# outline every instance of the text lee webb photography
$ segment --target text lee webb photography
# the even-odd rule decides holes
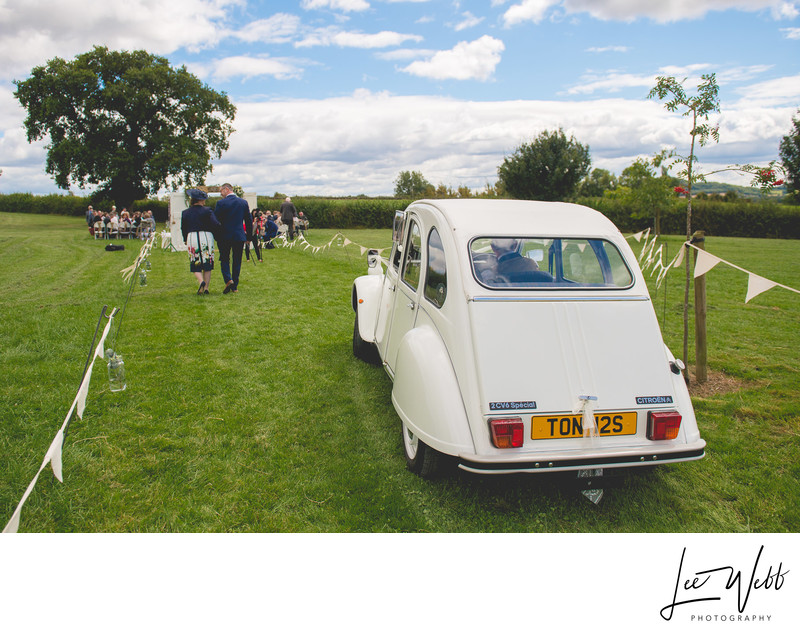
[[[750,546],[737,548],[728,552],[715,551],[711,559],[699,546],[685,546],[674,566],[671,598],[659,611],[664,621],[684,623],[729,623],[770,624],[780,622],[780,612],[797,591],[792,589],[789,567],[779,551],[761,545],[749,551]]]

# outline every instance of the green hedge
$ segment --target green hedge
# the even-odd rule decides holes
[[[406,200],[390,198],[343,198],[295,197],[291,199],[298,211],[302,211],[309,221],[311,228],[352,228],[356,227],[373,228],[391,228],[395,210],[405,209],[412,200]],[[262,210],[277,211],[284,200],[270,197],[258,197],[258,207]]]
[[[0,212],[13,212],[35,214],[52,214],[72,216],[84,216],[88,205],[92,202],[85,197],[53,195],[38,196],[28,193],[0,194]]]
[[[0,212],[14,212],[36,214],[49,214],[84,217],[88,205],[92,205],[95,210],[111,211],[112,201],[95,202],[89,197],[69,195],[54,195],[36,196],[30,193],[15,193],[11,194],[0,194]],[[166,222],[168,217],[168,202],[157,200],[141,200],[133,203],[128,212],[152,210],[155,220],[160,223]]]
[[[733,201],[729,202],[695,199],[693,203],[693,230],[704,230],[707,235],[771,238],[800,238],[800,207],[768,202]],[[298,210],[304,212],[313,228],[391,228],[395,210],[405,209],[412,200],[388,198],[342,198],[296,197],[293,201]],[[54,214],[83,217],[89,203],[99,210],[110,211],[111,201],[93,203],[90,197],[53,195],[37,196],[27,193],[0,195],[0,212],[17,212],[41,214]],[[604,214],[623,232],[637,232],[653,225],[653,218],[641,217],[644,213],[618,200],[594,197],[577,199],[578,203],[594,208]],[[677,199],[661,218],[662,232],[666,234],[685,234],[686,201]],[[158,200],[142,200],[134,203],[131,210],[152,210],[157,223],[167,222],[169,202]],[[283,198],[258,197],[258,207],[263,210],[278,211]]]
[[[727,202],[695,199],[692,203],[692,230],[703,230],[708,235],[765,238],[800,238],[800,207],[770,202],[757,202],[739,201]],[[606,198],[581,198],[576,202],[603,212],[622,232],[636,232],[653,226],[653,218],[637,218],[640,213],[620,201]],[[675,200],[674,205],[661,216],[661,231],[665,234],[686,235],[686,200]]]

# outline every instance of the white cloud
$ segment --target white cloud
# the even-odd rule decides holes
[[[773,17],[778,20],[781,19],[793,19],[800,15],[800,11],[794,2],[779,2],[772,10]]]
[[[295,194],[388,194],[393,190],[392,182],[400,170],[420,170],[430,182],[479,188],[496,180],[496,170],[503,157],[544,130],[562,129],[590,148],[593,166],[619,172],[640,156],[651,156],[666,145],[685,149],[687,122],[683,116],[668,113],[661,104],[646,100],[603,99],[580,102],[522,100],[482,102],[422,96],[396,96],[359,90],[351,96],[317,101],[308,99],[238,104],[237,131],[231,138],[231,149],[215,170],[215,179],[224,178],[240,181],[247,177],[258,192],[271,194],[275,190]],[[725,109],[720,145],[708,146],[700,152],[701,167],[706,170],[729,164],[772,160],[781,136],[790,128],[794,108],[769,109],[758,107]]]
[[[792,27],[790,28],[786,28],[780,29],[785,35],[786,39],[800,39],[800,28]]]
[[[655,85],[657,76],[674,76],[689,89],[701,82],[701,75],[712,73],[715,68],[710,64],[694,64],[686,66],[665,66],[659,69],[657,73],[651,74],[636,74],[620,72],[612,69],[597,73],[590,71],[581,76],[580,82],[566,90],[563,94],[570,95],[584,95],[598,92],[615,93],[625,89],[634,88],[644,88],[648,91]],[[767,65],[755,65],[727,68],[714,72],[718,85],[723,86],[736,83],[749,82],[765,72],[769,71],[772,67]]]
[[[737,10],[753,12],[769,10],[774,19],[793,19],[799,13],[795,2],[786,2],[782,0],[664,0],[657,2],[642,2],[642,0],[523,0],[510,6],[503,16],[504,25],[508,27],[525,22],[540,23],[547,15],[549,10],[557,5],[568,14],[587,13],[596,19],[605,20],[631,21],[644,18],[663,23],[700,18],[713,11]],[[493,6],[501,2],[493,2]]]
[[[251,43],[255,42],[270,43],[284,43],[289,42],[296,38],[301,28],[300,18],[291,14],[279,13],[268,18],[255,21],[250,23],[244,27],[233,32],[233,36],[243,41]]]
[[[774,66],[766,65],[755,65],[751,66],[744,66],[720,70],[716,74],[717,83],[721,86],[731,83],[738,83],[746,81],[751,81],[760,75],[770,70]]]
[[[262,76],[269,76],[279,79],[294,79],[302,77],[303,69],[296,60],[285,58],[272,58],[266,55],[254,56],[241,55],[227,57],[215,60],[204,66],[194,65],[188,69],[202,79],[208,77],[220,81],[224,81],[239,77],[245,80]]]
[[[406,34],[389,31],[382,31],[378,33],[368,34],[357,31],[344,31],[335,26],[316,29],[306,34],[302,40],[296,42],[295,46],[299,48],[306,48],[318,46],[337,46],[345,48],[359,48],[364,49],[383,48],[397,46],[408,41],[422,41],[423,37],[413,34]]]
[[[301,4],[302,8],[307,10],[322,9],[329,9],[347,12],[359,12],[368,10],[370,7],[369,3],[364,0],[303,0]]]
[[[457,23],[452,28],[457,32],[471,28],[483,22],[484,18],[482,17],[477,17],[468,11],[462,14],[462,20]]]
[[[26,115],[25,110],[14,97],[12,88],[0,86],[0,138],[0,154],[3,162],[0,166],[4,171],[3,177],[8,182],[8,164],[27,167],[34,166],[43,171],[44,155],[44,142],[28,143],[22,123]]]
[[[503,15],[503,19],[505,26],[512,26],[519,23],[528,22],[540,23],[544,18],[549,8],[560,3],[560,0],[523,0],[521,3],[512,5]]]
[[[627,52],[631,49],[627,46],[617,45],[618,46],[595,47],[586,48],[586,52],[595,53],[615,52],[619,52],[623,53]]]
[[[639,75],[612,70],[601,74],[587,73],[582,76],[579,83],[566,90],[565,95],[585,95],[600,92],[614,93],[629,88],[644,88],[649,91],[656,83],[656,75]]]
[[[335,35],[333,39],[334,44],[341,47],[346,47],[370,49],[375,48],[383,48],[400,45],[408,41],[413,41],[417,42],[422,41],[422,37],[418,35],[398,33],[389,31],[382,31],[378,33],[366,34],[359,32],[342,32]]]
[[[429,58],[436,54],[437,51],[428,49],[397,49],[395,50],[375,53],[376,58],[387,61],[405,61],[415,59],[424,59]]]
[[[683,66],[678,66],[672,65],[664,66],[659,69],[659,74],[662,75],[675,76],[680,80],[685,77],[694,77],[709,72],[712,68],[711,64],[705,63],[697,63]]]
[[[157,0],[75,0],[71,2],[60,0],[40,0],[36,2],[15,2],[13,8],[5,11],[3,18],[3,35],[0,39],[0,79],[24,78],[34,66],[39,65],[56,56],[71,58],[90,49],[92,45],[105,45],[113,49],[145,49],[154,54],[164,55],[184,46],[188,50],[196,51],[219,39],[220,31],[217,24],[224,21],[228,12],[233,6],[242,4],[242,0],[173,0],[167,3]]]
[[[776,107],[790,105],[796,105],[800,100],[800,74],[794,76],[777,78],[745,86],[736,91],[742,96],[741,104],[749,103],[763,107]]]
[[[503,157],[544,130],[561,128],[591,149],[592,165],[618,173],[640,156],[650,156],[668,145],[685,151],[688,120],[666,111],[662,104],[644,99],[597,99],[577,102],[520,100],[483,102],[423,96],[396,96],[359,90],[350,96],[324,99],[287,99],[236,103],[238,111],[229,151],[216,164],[210,182],[229,180],[265,195],[277,190],[289,194],[347,195],[392,193],[393,181],[401,170],[420,170],[430,182],[477,189],[494,182]],[[775,158],[780,138],[789,131],[796,106],[770,107],[746,99],[723,110],[720,144],[705,146],[699,154],[701,168],[707,171],[734,163],[765,162]],[[20,128],[24,113],[9,94],[0,90],[0,125],[7,131],[0,138],[0,153],[23,151],[20,162],[5,170],[0,182],[1,192],[28,191],[43,193],[55,191],[52,181],[43,175],[44,151],[41,145],[27,145]],[[777,87],[766,83],[760,88],[764,95]],[[797,88],[800,78],[788,77],[786,81]]]
[[[436,79],[478,80],[485,81],[491,78],[505,48],[502,41],[487,35],[471,42],[459,42],[452,50],[440,51],[436,52],[429,60],[421,61],[415,61],[401,70],[413,75]]]

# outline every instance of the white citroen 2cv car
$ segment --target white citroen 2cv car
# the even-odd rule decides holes
[[[393,382],[392,402],[400,419],[408,469],[424,477],[434,474],[444,455],[454,458],[463,470],[480,473],[504,473],[601,470],[702,459],[706,441],[701,439],[681,368],[663,342],[646,283],[631,248],[616,227],[600,213],[580,205],[552,202],[468,199],[417,201],[395,215],[392,251],[384,269],[373,252],[368,274],[355,279],[351,295],[355,316],[353,351],[358,358],[382,364]]]

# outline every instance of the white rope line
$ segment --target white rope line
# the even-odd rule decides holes
[[[682,264],[687,248],[694,248],[698,253],[698,258],[695,265],[694,278],[702,276],[719,263],[723,263],[749,275],[748,291],[745,300],[747,302],[757,295],[774,287],[779,287],[800,294],[800,290],[768,279],[712,254],[688,241],[682,243],[679,253],[667,264],[663,264],[663,244],[656,250],[655,245],[658,235],[649,238],[650,228],[625,238],[632,238],[640,242],[644,237],[644,244],[639,256],[639,261],[643,271],[648,271],[652,266],[651,277],[658,271],[657,287],[659,288],[669,268],[678,267]]]
[[[18,532],[22,508],[33,490],[42,472],[49,463],[56,478],[63,483],[62,453],[65,431],[74,411],[77,411],[78,418],[82,418],[84,410],[93,368],[96,359],[104,356],[104,344],[111,327],[113,318],[117,311],[116,307],[109,316],[101,338],[95,348],[92,361],[88,368],[66,417],[50,446],[38,471],[28,486],[12,516],[2,532],[7,533],[14,533]]]

